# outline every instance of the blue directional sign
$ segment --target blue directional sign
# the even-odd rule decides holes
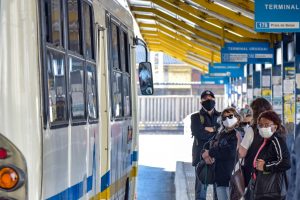
[[[224,47],[221,50],[221,59],[222,63],[240,63],[249,64],[268,63],[273,63],[274,61],[274,49],[269,47],[270,45],[269,43],[265,42],[246,42],[242,43],[226,43]]]
[[[260,32],[300,32],[300,26],[299,28],[300,20],[300,0],[255,0],[255,31]]]
[[[200,79],[202,84],[212,84],[219,85],[228,84],[229,82],[229,77],[213,77],[207,74],[203,74],[205,75],[201,75],[201,79]]]
[[[237,78],[238,77],[244,77],[244,65],[237,64],[231,63],[217,63],[211,64],[210,62],[209,67],[209,75],[212,76],[219,76],[224,77],[224,76]]]

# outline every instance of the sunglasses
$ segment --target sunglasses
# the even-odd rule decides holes
[[[250,122],[241,122],[240,125],[243,126],[250,125],[252,123]]]
[[[227,119],[225,118],[231,119],[235,116],[232,114],[231,115],[225,116],[222,117],[223,122],[225,120]]]

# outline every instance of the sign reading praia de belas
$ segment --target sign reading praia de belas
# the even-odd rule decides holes
[[[210,84],[219,85],[228,84],[229,82],[229,77],[225,76],[227,77],[213,77],[207,74],[203,74],[205,75],[201,75],[201,83],[204,84]]]
[[[215,63],[211,64],[210,62],[209,67],[209,75],[212,77],[220,76],[223,77],[234,77],[232,78],[243,77],[244,75],[244,65],[241,66],[240,64],[224,63]]]
[[[300,32],[300,26],[299,28],[300,20],[300,0],[255,0],[255,31],[260,32]]]
[[[242,43],[225,43],[224,47],[221,50],[221,59],[222,63],[242,63],[249,64],[268,63],[273,63],[274,61],[274,49],[269,47],[270,45],[269,43],[265,42],[246,42]]]

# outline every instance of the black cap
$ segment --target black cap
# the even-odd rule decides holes
[[[206,96],[209,95],[214,98],[215,98],[215,97],[213,93],[214,92],[208,91],[210,90],[207,90],[203,91],[201,95],[201,99],[202,99]]]

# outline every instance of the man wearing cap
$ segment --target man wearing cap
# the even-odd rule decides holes
[[[200,161],[201,152],[203,148],[203,145],[207,142],[216,134],[219,127],[220,126],[217,120],[221,113],[215,110],[215,96],[211,91],[207,90],[201,93],[201,103],[202,107],[200,111],[191,115],[191,131],[194,138],[193,146],[192,151],[192,164],[195,168]],[[195,188],[195,200],[206,200],[206,193],[205,186],[198,180],[196,175]]]

